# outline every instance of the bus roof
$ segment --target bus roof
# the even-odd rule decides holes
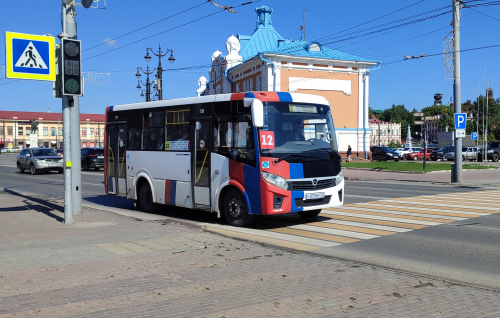
[[[109,111],[120,111],[145,108],[150,108],[174,106],[225,101],[235,101],[242,100],[245,98],[256,98],[264,102],[284,102],[305,103],[309,103],[325,105],[329,105],[328,101],[324,97],[317,95],[296,93],[260,91],[254,91],[248,92],[222,94],[175,99],[129,104],[110,106]]]

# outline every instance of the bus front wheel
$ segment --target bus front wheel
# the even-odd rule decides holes
[[[254,216],[248,213],[247,205],[245,199],[239,190],[235,189],[231,189],[226,193],[224,200],[224,214],[229,224],[234,226],[243,227],[250,225],[254,221]]]
[[[140,188],[139,196],[139,200],[142,211],[148,213],[153,213],[156,209],[157,205],[154,203],[151,188],[148,182],[146,181],[147,182],[143,182]]]

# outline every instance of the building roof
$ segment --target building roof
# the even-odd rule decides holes
[[[289,42],[269,50],[265,50],[264,53],[277,54],[281,54],[304,57],[309,57],[330,59],[343,60],[350,60],[366,62],[370,62],[377,63],[374,61],[372,61],[352,55],[328,48],[322,47],[319,43],[303,41],[292,41],[294,42]],[[321,50],[318,51],[313,51],[309,49],[312,44],[317,44]]]
[[[377,63],[372,61],[321,46],[321,44],[314,42],[285,40],[275,29],[272,24],[271,15],[273,10],[266,6],[256,7],[257,19],[256,28],[251,36],[239,34],[236,36],[240,42],[241,48],[239,54],[245,61],[249,60],[260,53],[281,54],[304,57],[311,57],[341,60],[348,60]],[[319,51],[310,50],[311,45],[317,44],[319,47]]]
[[[37,121],[43,120],[44,121],[62,121],[62,113],[35,112],[13,111],[0,111],[0,121],[5,118],[5,120],[28,121],[34,119]],[[88,118],[90,122],[105,122],[105,114],[80,114],[80,121],[83,122],[87,121]],[[17,117],[16,119],[13,117]]]

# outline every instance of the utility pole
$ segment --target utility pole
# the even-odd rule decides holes
[[[303,23],[300,28],[301,30],[301,40],[306,41],[306,32],[305,17],[308,16],[309,16],[308,11],[305,9],[303,9],[303,12],[298,15],[303,17]]]
[[[454,113],[462,113],[461,100],[461,90],[460,67],[460,0],[452,0],[453,10],[453,39],[454,77],[453,95],[454,97]],[[455,162],[452,169],[452,182],[462,184],[462,138],[458,138],[455,130],[454,137],[454,143],[455,147],[454,156]]]

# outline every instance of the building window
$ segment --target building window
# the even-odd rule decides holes
[[[3,136],[4,134],[4,127],[0,127],[0,135]]]
[[[61,136],[63,135],[63,129],[62,128],[58,128],[58,135]]]
[[[7,135],[8,135],[12,136],[13,134],[13,128],[14,127],[11,126],[7,127]]]
[[[87,132],[86,128],[82,128],[81,130],[82,132],[82,136],[85,137],[87,136]]]
[[[253,78],[249,79],[249,83],[250,85],[249,90],[252,91],[253,89],[253,79],[251,79]]]
[[[240,84],[238,84],[240,83],[236,84],[236,92],[240,92]]]
[[[259,77],[256,77],[256,90],[262,90],[261,85],[261,76],[257,76]]]
[[[44,147],[48,148],[49,146],[49,142],[44,142]]]
[[[90,136],[94,136],[94,128],[90,128]]]
[[[48,136],[48,127],[43,127],[43,136]]]
[[[21,136],[23,135],[23,127],[18,127],[18,135]]]
[[[28,137],[31,133],[31,128],[30,127],[26,127],[26,134]]]
[[[51,127],[51,136],[56,136],[56,128],[55,127]]]

